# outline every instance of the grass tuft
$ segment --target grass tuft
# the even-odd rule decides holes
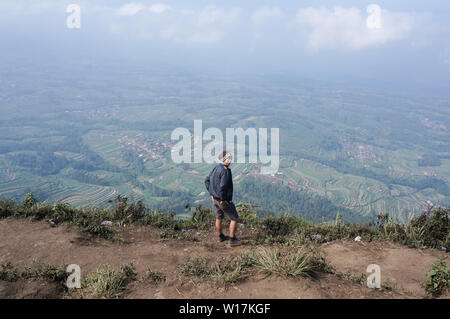
[[[123,294],[128,284],[136,279],[136,274],[134,265],[130,263],[121,266],[120,272],[113,271],[110,266],[106,265],[102,268],[98,267],[96,271],[87,276],[84,283],[83,288],[87,290],[92,297],[99,298],[120,298]]]
[[[159,271],[153,271],[152,269],[148,268],[143,278],[144,281],[147,281],[155,285],[159,285],[158,284],[166,281],[166,276],[163,272]]]
[[[320,272],[331,272],[331,268],[326,261],[324,257],[302,251],[287,252],[283,253],[278,248],[261,248],[254,256],[254,263],[256,268],[266,274],[271,275],[275,275],[283,277],[292,277],[296,278],[301,277],[315,277]]]

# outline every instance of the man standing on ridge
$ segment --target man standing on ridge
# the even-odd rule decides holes
[[[232,173],[229,167],[232,161],[232,155],[227,151],[223,151],[219,156],[220,163],[217,165],[205,179],[205,185],[210,195],[217,212],[216,213],[216,230],[219,237],[219,241],[222,242],[228,239],[231,246],[240,246],[240,241],[235,236],[236,229],[239,216],[235,206],[232,201],[233,191]],[[222,222],[225,213],[231,218],[230,227],[230,236],[228,237],[222,233]]]

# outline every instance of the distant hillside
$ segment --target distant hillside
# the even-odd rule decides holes
[[[290,189],[288,186],[280,185],[275,185],[260,181],[254,178],[249,177],[241,181],[236,187],[236,200],[252,203],[258,206],[258,211],[262,214],[273,214],[279,212],[285,212],[293,216],[300,217],[313,222],[334,221],[338,214],[346,222],[360,223],[374,220],[373,216],[369,217],[362,216],[346,208],[335,205],[328,198],[311,193],[301,192]]]

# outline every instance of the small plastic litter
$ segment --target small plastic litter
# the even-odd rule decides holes
[[[54,219],[51,219],[48,221],[51,227],[56,227],[56,223],[52,220]]]
[[[112,226],[113,222],[112,224],[112,221],[103,221],[101,224],[101,226]]]
[[[321,240],[322,236],[319,234],[314,234],[310,236],[312,240]]]
[[[363,239],[359,236],[358,236],[353,240],[359,242]]]

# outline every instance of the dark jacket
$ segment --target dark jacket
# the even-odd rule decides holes
[[[231,170],[225,164],[221,163],[216,166],[206,178],[205,181],[205,185],[208,191],[216,200],[223,201],[232,201],[233,192],[233,188],[232,175]]]

